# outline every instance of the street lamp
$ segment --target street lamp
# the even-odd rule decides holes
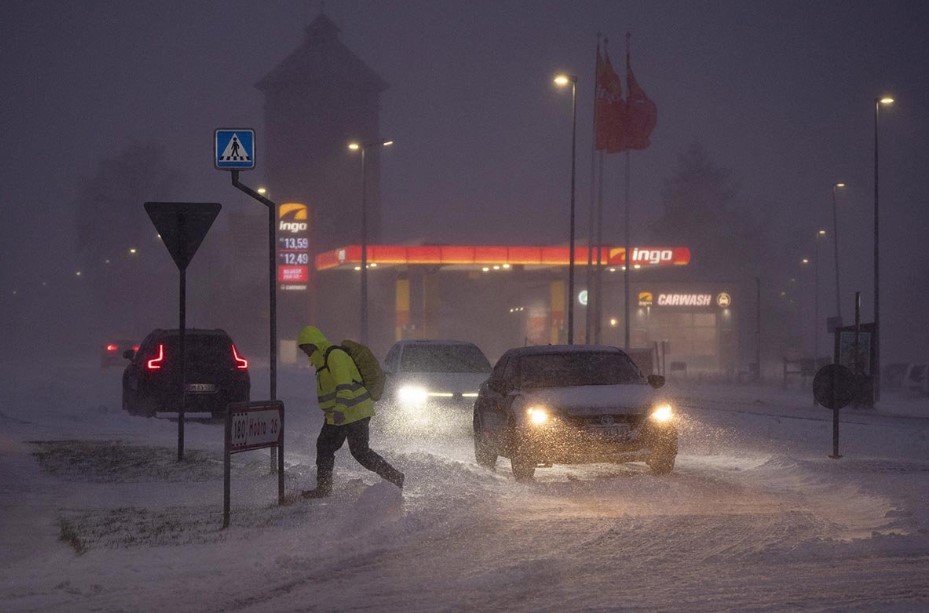
[[[362,187],[361,228],[361,296],[360,319],[360,342],[368,345],[368,312],[367,261],[367,214],[366,191],[366,150],[371,147],[385,147],[393,144],[393,140],[376,140],[368,142],[351,142],[348,146],[350,151],[361,151]]]
[[[842,321],[841,310],[840,285],[839,266],[839,251],[838,244],[837,221],[836,190],[845,187],[845,183],[839,182],[833,184],[832,189],[833,221],[833,232],[834,254],[835,273],[836,313],[840,326]]]
[[[574,331],[574,279],[575,257],[575,193],[576,171],[576,100],[577,76],[561,74],[554,77],[554,83],[561,88],[571,84],[572,96],[572,139],[571,172],[570,219],[569,260],[568,301],[568,317],[567,326],[568,332],[567,343],[572,346]]]
[[[874,348],[874,361],[872,365],[873,387],[873,399],[875,403],[880,399],[880,343],[882,332],[880,323],[879,298],[880,294],[879,287],[879,221],[878,142],[878,129],[880,109],[881,105],[889,105],[895,102],[893,98],[886,96],[874,99],[874,257],[874,329],[872,341]]]
[[[826,234],[825,230],[821,229],[816,232],[815,241],[814,281],[814,366],[819,356],[819,296],[818,281],[819,271],[820,251],[819,244],[821,238],[825,238]]]

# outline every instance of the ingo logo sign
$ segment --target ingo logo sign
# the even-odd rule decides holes
[[[306,204],[294,203],[287,203],[280,205],[278,214],[279,218],[279,226],[278,230],[281,232],[288,232],[292,234],[305,233],[308,231],[308,213]]]
[[[656,249],[634,248],[632,252],[632,256],[631,261],[635,264],[647,263],[655,265],[662,263],[668,263],[673,261],[673,252],[669,249]]]

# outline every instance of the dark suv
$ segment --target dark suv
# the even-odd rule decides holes
[[[228,403],[248,401],[250,394],[250,380],[247,361],[238,351],[229,335],[222,329],[186,329],[185,334],[186,361],[185,368],[186,412],[210,412],[213,417],[224,416]],[[154,416],[156,412],[179,412],[182,403],[180,358],[179,351],[180,336],[178,329],[155,329],[143,340],[137,351],[128,350],[122,355],[131,361],[124,371],[122,380],[123,408],[131,414],[149,416]]]

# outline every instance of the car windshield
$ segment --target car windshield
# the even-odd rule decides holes
[[[214,362],[223,363],[231,361],[232,355],[228,338],[216,335],[185,334],[185,346],[187,359],[193,362]],[[173,335],[166,338],[166,350],[174,355],[180,343],[179,335]]]
[[[644,382],[644,378],[634,363],[625,354],[600,352],[575,352],[571,353],[557,353],[525,356],[520,360],[519,375],[519,388],[563,387],[593,385],[609,385]]]
[[[485,373],[490,372],[491,366],[487,358],[477,346],[468,344],[456,344],[452,345],[412,345],[405,348],[401,357],[400,372],[461,373]]]

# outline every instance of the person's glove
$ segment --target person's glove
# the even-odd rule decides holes
[[[332,411],[331,413],[333,421],[336,425],[341,425],[345,421],[345,417],[343,413],[339,411]]]

